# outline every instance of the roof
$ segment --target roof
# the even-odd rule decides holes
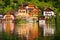
[[[37,8],[33,8],[35,9],[31,10],[30,15],[37,15],[39,13],[39,9]]]
[[[38,8],[34,8],[33,11],[38,12],[39,12],[39,9]]]
[[[28,8],[28,10],[34,10],[32,8]]]
[[[9,14],[14,16],[15,18],[14,11],[15,10],[9,10],[3,15]]]
[[[28,6],[28,4],[23,4],[24,7]]]
[[[28,6],[31,7],[35,7],[35,5],[31,3],[29,3]]]
[[[21,6],[21,8],[20,6],[18,10],[21,9],[22,10],[23,9],[27,9],[25,7]]]
[[[41,20],[45,20],[45,16],[40,16],[39,20],[40,19]]]
[[[54,11],[50,8],[45,8],[44,11]]]
[[[26,9],[26,5],[27,6],[29,5],[24,3],[21,5],[20,5],[18,9]]]

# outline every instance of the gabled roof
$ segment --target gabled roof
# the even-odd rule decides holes
[[[28,8],[34,9],[35,7],[35,5],[31,3],[30,3],[25,7]]]
[[[18,10],[21,9],[19,10],[27,9],[25,7],[21,6],[21,8],[20,6]]]
[[[28,14],[33,15],[37,15],[39,13],[39,9],[37,8],[32,9],[34,10],[30,10],[32,11]]]
[[[35,5],[31,3],[30,4],[29,2],[28,7],[35,7]]]
[[[54,11],[50,8],[45,8],[44,11]]]
[[[23,6],[24,7],[28,6],[28,4],[24,3],[18,6]]]
[[[12,14],[13,12],[13,10],[9,10],[5,13],[8,14]]]
[[[40,19],[41,20],[45,20],[45,16],[40,16],[39,20]]]
[[[14,11],[15,10],[9,10],[3,15],[5,15],[9,14],[14,16],[15,18]]]
[[[28,4],[23,4],[24,7],[28,6]]]

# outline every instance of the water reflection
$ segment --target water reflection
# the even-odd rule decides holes
[[[16,30],[17,34],[18,32],[19,37],[21,37],[21,39],[24,39],[24,37],[28,40],[33,40],[33,39],[38,37],[38,23],[36,22],[27,22],[29,23],[17,24],[19,25]]]

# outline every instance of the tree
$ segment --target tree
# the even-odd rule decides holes
[[[21,4],[26,1],[23,0],[17,0],[18,2],[18,4]]]
[[[10,5],[6,5],[8,6],[4,8],[3,13],[5,13],[9,10],[13,10],[13,9]]]

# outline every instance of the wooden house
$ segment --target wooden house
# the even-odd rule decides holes
[[[30,16],[38,16],[39,10],[38,8],[33,8],[35,9],[31,10],[30,14],[29,12]]]
[[[39,10],[34,4],[30,3],[26,6],[26,8],[28,13],[30,13],[32,11],[38,11],[36,10],[40,11]]]
[[[14,15],[11,14],[11,11],[8,11],[4,16],[4,31],[8,33],[12,33],[14,29],[14,23],[15,25],[14,20]]]
[[[27,12],[30,16],[32,19],[37,20],[38,20],[38,16],[37,18],[39,12],[41,11],[34,5],[35,4],[29,3],[27,7],[26,5]]]
[[[31,3],[30,3],[26,6],[27,12],[28,13],[30,13],[35,7],[35,5]]]

